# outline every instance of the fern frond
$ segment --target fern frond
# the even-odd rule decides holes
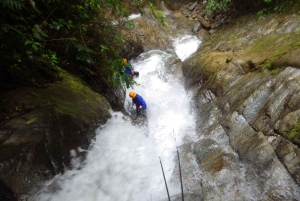
[[[25,1],[23,0],[2,0],[1,2],[0,0],[0,5],[1,3],[3,7],[6,7],[10,9],[15,11],[18,10],[22,10],[20,9],[25,8]]]

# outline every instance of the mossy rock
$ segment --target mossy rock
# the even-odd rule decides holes
[[[101,95],[94,92],[79,79],[61,71],[62,80],[49,85],[43,88],[21,88],[3,93],[0,109],[1,113],[0,142],[0,163],[1,167],[0,174],[0,190],[4,188],[3,193],[9,194],[13,193],[18,196],[26,194],[35,186],[33,185],[52,178],[56,174],[62,173],[67,169],[71,167],[71,158],[70,151],[74,149],[78,157],[85,157],[84,152],[79,152],[77,148],[88,149],[92,140],[95,135],[95,130],[109,118],[111,108],[107,100]]]
[[[83,120],[84,122],[93,124],[103,122],[102,117],[107,118],[110,116],[109,111],[111,108],[107,100],[101,95],[93,91],[79,79],[66,73],[62,73],[62,80],[46,86],[42,88],[21,88],[11,91],[4,92],[0,108],[1,113],[0,118],[0,122],[18,116],[34,109],[50,105],[56,106],[61,113],[72,116],[74,118]]]

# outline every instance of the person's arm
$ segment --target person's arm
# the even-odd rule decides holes
[[[142,105],[143,109],[146,109],[147,107],[145,100],[142,98],[141,97],[142,101]]]
[[[140,108],[146,109],[146,103],[142,97],[140,96],[136,98],[138,98],[139,106],[140,104],[139,108],[142,109]]]

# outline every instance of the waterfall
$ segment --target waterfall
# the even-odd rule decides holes
[[[128,95],[128,91],[134,91],[143,97],[147,104],[147,126],[134,125],[131,119],[119,112],[111,112],[112,116],[105,125],[99,126],[96,137],[88,150],[77,149],[88,153],[86,159],[83,163],[78,160],[74,151],[70,151],[73,156],[73,168],[45,183],[38,193],[33,196],[28,200],[51,201],[64,201],[68,200],[77,201],[151,201],[167,200],[167,194],[159,159],[161,159],[169,190],[171,196],[180,193],[179,185],[171,182],[174,169],[176,165],[175,157],[177,147],[183,144],[188,140],[197,138],[195,131],[195,123],[190,104],[190,96],[184,89],[180,81],[181,74],[174,75],[174,67],[170,64],[178,58],[183,61],[196,51],[201,41],[192,35],[174,39],[174,54],[158,50],[154,50],[143,53],[137,58],[130,61],[135,70],[139,72],[139,77],[134,80],[140,85],[127,90],[124,106],[128,113],[134,117],[131,99]]]

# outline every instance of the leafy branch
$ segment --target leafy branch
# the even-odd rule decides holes
[[[6,69],[5,72],[9,72],[6,76],[17,77],[13,74],[22,71],[32,72],[35,71],[43,71],[45,74],[38,76],[45,76],[45,79],[31,78],[26,77],[26,73],[18,73],[19,84],[24,80],[49,80],[48,77],[56,77],[49,73],[55,72],[56,65],[60,66],[88,80],[92,80],[104,90],[109,87],[116,86],[116,80],[122,79],[121,75],[112,69],[112,64],[120,59],[119,53],[122,49],[125,41],[118,32],[119,27],[126,29],[132,28],[132,24],[128,23],[121,24],[117,27],[111,25],[112,17],[121,18],[128,16],[129,12],[127,8],[123,7],[124,0],[55,0],[49,1],[43,0],[39,1],[33,0],[1,0],[0,7],[4,11],[0,13],[0,37],[1,69]],[[138,7],[142,5],[144,1],[136,0],[132,2],[133,7]]]

